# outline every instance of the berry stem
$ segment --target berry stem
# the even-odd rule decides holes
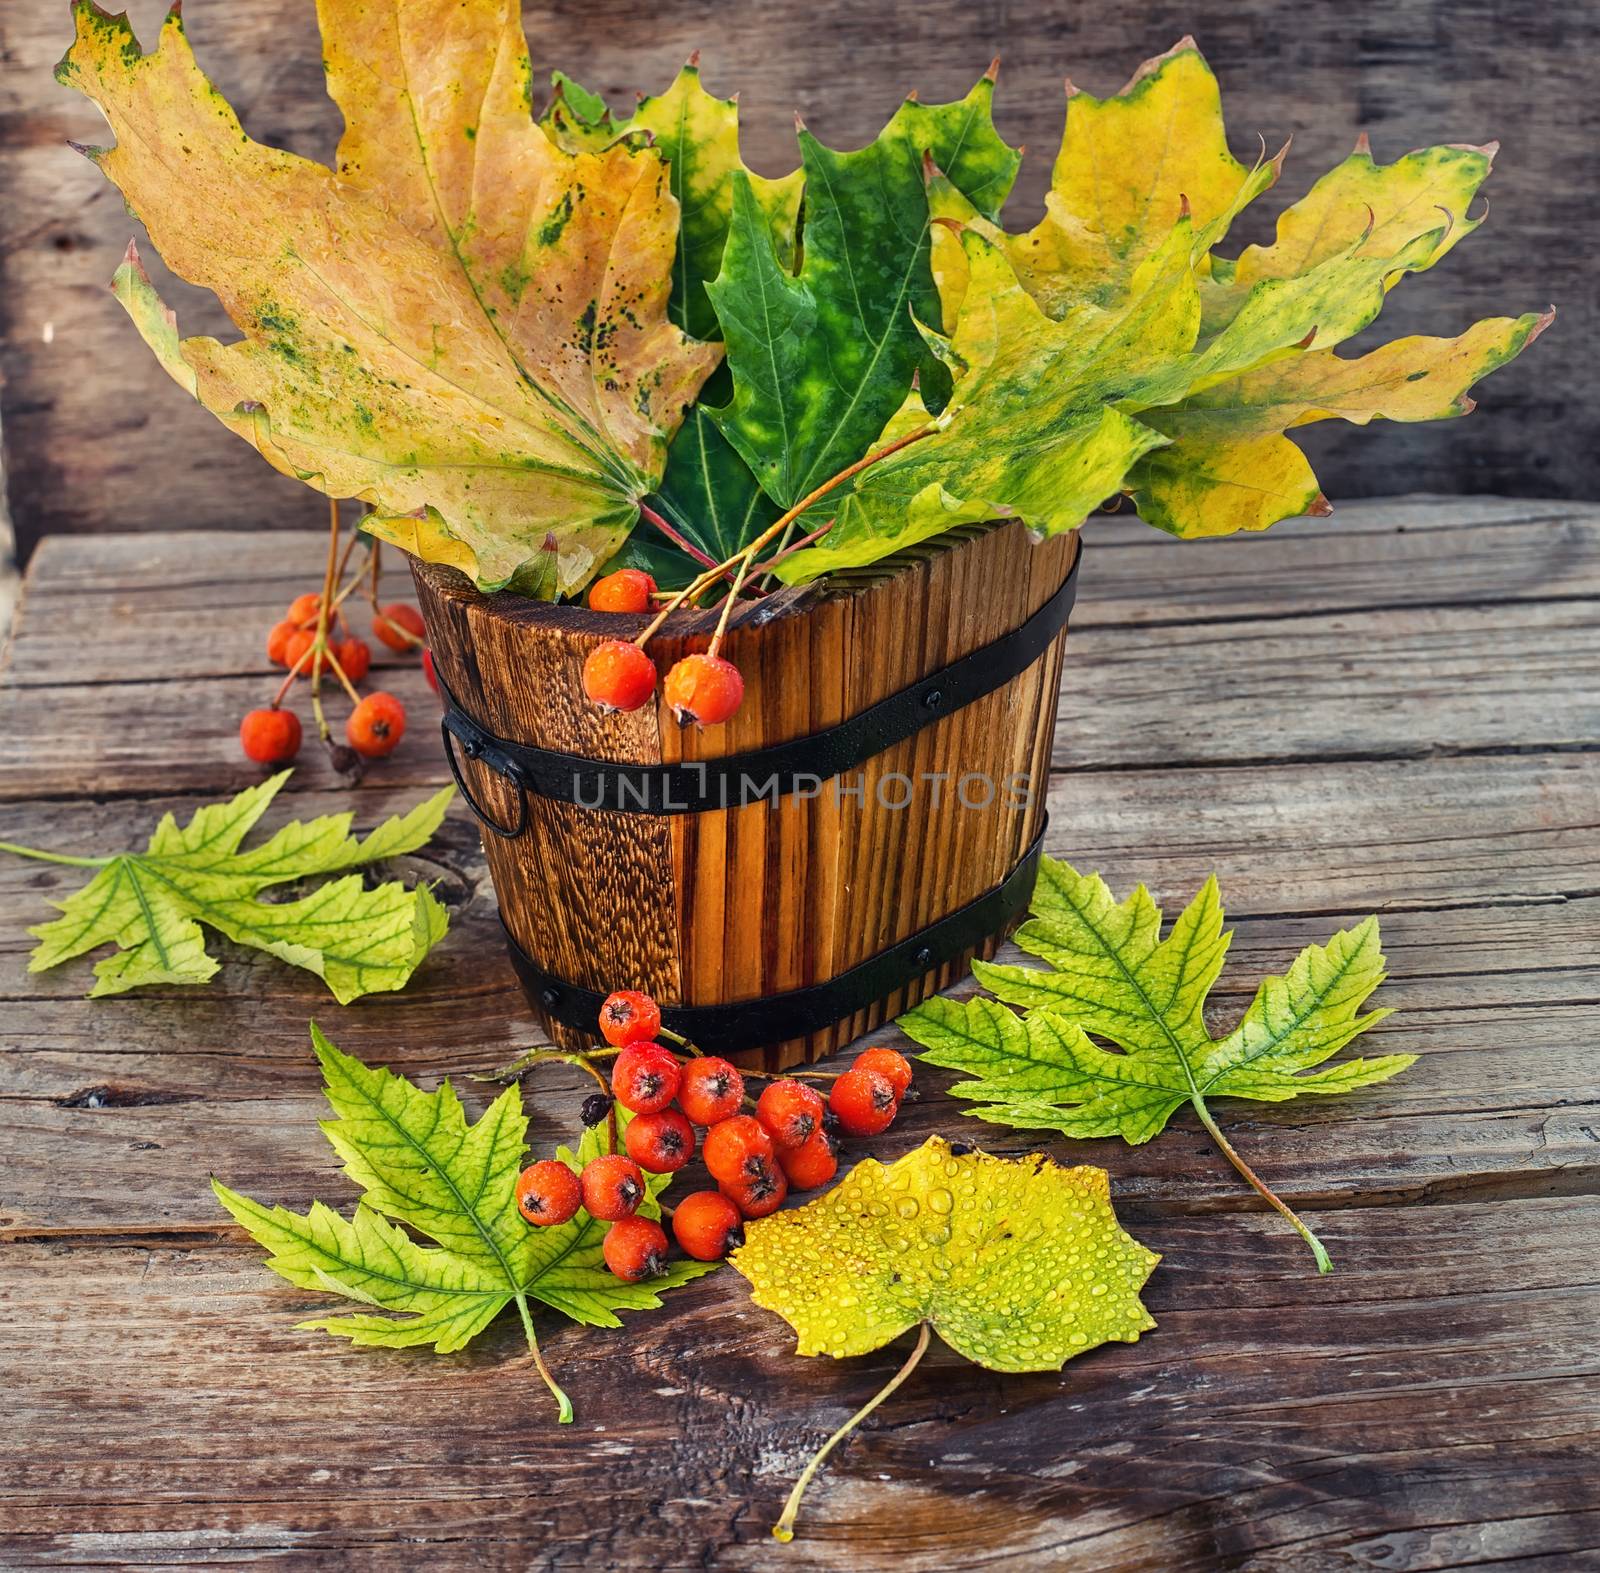
[[[754,559],[768,542],[778,537],[816,502],[846,480],[913,443],[933,434],[938,429],[937,422],[932,422],[870,452],[815,488],[770,525],[756,538],[713,569],[708,569],[686,587],[675,594],[634,642],[643,648],[676,608],[700,593],[741,559]]]
[[[314,645],[319,657],[326,655],[331,659],[329,636],[334,614],[333,599],[338,580],[340,554],[341,528],[337,498],[329,497],[330,530],[322,595],[320,599]],[[326,741],[330,734],[319,703],[323,662],[320,658],[314,660],[311,679],[313,707],[322,737]]]
[[[774,567],[787,557],[814,543],[831,530],[837,519],[830,519],[815,531],[791,543],[780,543],[780,549],[772,556],[759,565],[760,571],[769,575]]]
[[[100,868],[107,866],[113,859],[109,857],[81,857],[44,851],[5,841],[0,841],[0,851],[32,859],[71,867]]]
[[[320,691],[318,687],[321,668],[319,663],[314,669],[312,678],[311,703],[320,738],[326,744],[332,744],[332,734],[322,706]]]
[[[741,1073],[745,1078],[754,1077],[760,1079],[776,1080],[799,1079],[835,1080],[845,1073],[838,1073],[799,1069],[793,1069],[775,1072],[741,1068]]]
[[[1332,1263],[1325,1248],[1310,1227],[1281,1199],[1265,1184],[1230,1143],[1216,1124],[1199,1093],[1194,1093],[1191,1099],[1202,1123],[1216,1144],[1235,1169],[1268,1204],[1289,1222],[1310,1248],[1316,1261],[1319,1273],[1326,1274],[1332,1272]]]
[[[316,653],[316,645],[314,641],[302,654],[300,658],[290,667],[286,676],[270,704],[270,708],[275,709],[280,707],[290,687],[305,665]]]
[[[686,1038],[663,1025],[658,1029],[657,1037],[676,1044],[686,1051],[687,1055],[692,1058],[704,1057],[703,1051]],[[594,1052],[620,1052],[619,1050]]]
[[[750,565],[750,558],[746,557],[741,560],[731,588],[724,601],[721,613],[707,653],[712,658],[717,657],[724,638],[732,610],[736,602],[747,571]]]
[[[323,653],[331,669],[343,687],[353,704],[359,705],[361,701],[360,696],[330,646]]]
[[[772,1534],[779,1542],[788,1543],[793,1539],[794,1527],[801,1499],[805,1491],[832,1449],[904,1383],[917,1366],[929,1346],[931,1327],[927,1321],[922,1321],[916,1344],[906,1361],[895,1374],[872,1398],[829,1437],[813,1456],[792,1489],[780,1518],[773,1527]]]
[[[539,1348],[530,1312],[525,1295],[519,1292],[515,1298],[524,1328],[527,1342],[533,1362],[541,1377],[558,1404],[558,1423],[570,1424],[574,1418],[574,1411],[570,1399],[556,1381],[545,1363]]]

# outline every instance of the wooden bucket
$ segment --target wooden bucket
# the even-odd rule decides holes
[[[747,682],[742,710],[724,727],[681,729],[659,703],[632,714],[602,714],[583,697],[580,668],[596,643],[637,633],[645,619],[478,592],[455,570],[417,563],[413,572],[446,700],[445,740],[467,800],[484,823],[483,841],[511,951],[533,1006],[554,1040],[570,1048],[593,1044],[599,999],[616,988],[644,988],[663,1005],[666,1023],[711,1052],[756,1054],[768,1070],[822,1057],[962,976],[975,954],[988,955],[1024,912],[1042,837],[1064,635],[1080,547],[1075,532],[1035,546],[1016,522],[954,532],[864,573],[774,593],[734,618],[724,648]],[[660,669],[709,642],[714,612],[676,613],[650,647]]]

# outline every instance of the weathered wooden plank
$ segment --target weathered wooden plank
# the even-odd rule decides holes
[[[1084,528],[1087,553],[1072,627],[1081,632],[1155,625],[1300,617],[1385,609],[1576,600],[1600,595],[1600,504],[1505,499],[1410,496],[1351,504],[1329,519],[1296,521],[1263,535],[1179,543],[1127,516],[1098,516]],[[296,593],[319,585],[325,537],[321,532],[197,531],[57,537],[42,541],[30,563],[26,637],[12,652],[5,674],[14,684],[125,681],[148,667],[151,622],[179,624],[187,636],[164,649],[160,673],[175,678],[266,669],[264,630]],[[411,600],[410,579],[399,553],[387,552],[385,595]],[[1452,533],[1448,552],[1434,538],[1442,529]],[[355,628],[365,635],[365,613],[358,613]]]
[[[1584,675],[1600,672],[1600,620],[1591,602],[1471,611],[1414,611],[1301,619],[1284,625],[1207,624],[1195,629],[1081,629],[1068,643],[1053,755],[1057,770],[1276,764],[1306,760],[1415,760],[1437,753],[1592,747],[1600,731],[1600,686]],[[197,795],[235,792],[259,774],[238,751],[237,726],[244,712],[269,700],[277,684],[263,656],[229,660],[221,651],[206,676],[74,686],[31,685],[0,689],[0,801],[59,795],[64,782],[83,793],[159,792],[180,781]],[[373,680],[406,702],[410,734],[379,771],[392,783],[442,779],[435,701],[414,662],[392,662]],[[338,779],[312,737],[297,762],[296,789],[331,787]],[[327,707],[339,741],[348,702],[332,693]],[[1183,698],[1168,710],[1150,702],[1166,686]]]
[[[1110,1346],[1052,1376],[996,1377],[941,1350],[819,1480],[808,1502],[802,1553],[811,1568],[1070,1565],[1091,1569],[1348,1566],[1349,1549],[1411,1548],[1405,1568],[1584,1553],[1595,1540],[1592,1328],[1600,1293],[1589,1277],[1598,1204],[1586,1197],[1501,1207],[1441,1206],[1332,1214],[1320,1221],[1345,1269],[1325,1280],[1273,1259],[1262,1221],[1147,1216],[1135,1226],[1167,1259],[1146,1290],[1160,1327],[1135,1346]],[[552,1425],[508,1324],[459,1357],[352,1351],[292,1326],[319,1299],[277,1283],[248,1247],[152,1240],[68,1249],[49,1243],[8,1248],[12,1423],[0,1434],[9,1510],[0,1537],[8,1566],[342,1554],[372,1565],[771,1567],[766,1528],[805,1452],[894,1369],[896,1348],[853,1362],[795,1360],[789,1330],[750,1303],[731,1272],[700,1282],[616,1336],[546,1323],[544,1350],[573,1388],[581,1419],[571,1431]]]
[[[231,962],[211,990],[85,1004],[69,995],[28,1003],[0,1058],[0,1163],[10,1177],[0,1231],[137,1230],[159,1217],[164,1228],[203,1229],[216,1225],[213,1203],[196,1176],[215,1164],[221,1132],[230,1174],[303,1204],[326,1182],[332,1163],[314,1126],[324,1109],[303,1023],[315,1016],[345,1049],[424,1078],[490,1071],[539,1039],[498,951],[488,902],[474,902],[403,1000],[378,998],[341,1011],[310,982],[270,963]],[[1590,1094],[1588,1028],[1598,984],[1592,965],[1534,974],[1516,964],[1549,953],[1580,955],[1600,902],[1389,915],[1390,980],[1381,998],[1399,1010],[1369,1041],[1379,1052],[1418,1052],[1422,1061],[1402,1078],[1350,1101],[1276,1106],[1223,1103],[1218,1109],[1239,1144],[1294,1197],[1312,1204],[1482,1192],[1532,1192],[1600,1186],[1600,1110]],[[1189,1206],[1239,1208],[1253,1204],[1192,1122],[1181,1118],[1167,1138],[1143,1149],[1041,1138],[1059,1157],[1109,1166],[1121,1194]],[[1303,941],[1325,937],[1337,919],[1245,919],[1213,1015],[1214,1031],[1232,1026],[1263,971],[1283,969]],[[925,1070],[926,1098],[871,1150],[894,1155],[952,1124],[996,1150],[1021,1150],[1029,1136],[963,1119],[939,1094],[954,1078]],[[587,1084],[577,1073],[547,1068],[527,1085],[537,1141],[549,1142],[570,1128]],[[22,957],[6,957],[6,992]],[[486,1089],[467,1087],[469,1100],[486,1100]],[[890,1029],[874,1037],[905,1045]]]
[[[1591,764],[1580,754],[1527,754],[1488,760],[1451,758],[1266,769],[1097,772],[1058,776],[1052,787],[1048,851],[1102,871],[1119,889],[1143,878],[1167,904],[1185,901],[1214,868],[1224,875],[1226,897],[1235,914],[1354,914],[1490,904],[1516,905],[1589,895],[1598,887]],[[6,805],[6,839],[67,852],[137,845],[163,812],[192,812],[193,797],[71,802],[25,801]],[[353,809],[359,824],[374,822],[410,799],[414,789],[377,771],[356,796],[323,791],[283,792],[284,816]],[[73,889],[72,870],[9,858],[0,859],[0,898],[12,912],[37,911],[53,892]],[[458,804],[438,860],[441,868],[473,890],[482,883],[468,825]]]
[[[909,87],[929,98],[962,93],[997,49],[1006,55],[998,111],[1002,130],[1031,149],[1013,209],[1018,224],[1034,219],[1061,124],[1061,75],[1099,93],[1123,84],[1137,63],[1191,27],[1220,73],[1238,152],[1252,155],[1258,131],[1274,146],[1295,137],[1282,200],[1291,200],[1368,130],[1382,159],[1430,142],[1505,139],[1489,223],[1440,274],[1397,291],[1383,319],[1387,332],[1456,332],[1472,317],[1561,305],[1564,318],[1529,357],[1495,376],[1472,422],[1359,431],[1314,428],[1307,437],[1335,498],[1407,487],[1592,495],[1599,491],[1594,444],[1567,439],[1571,410],[1586,407],[1596,306],[1587,278],[1596,222],[1589,199],[1600,112],[1586,75],[1600,30],[1593,8],[1491,7],[1456,13],[1442,26],[1434,0],[1403,0],[1366,19],[1356,40],[1340,13],[1195,0],[1179,20],[1153,27],[1147,14],[940,0],[901,23],[855,0],[797,9],[783,0],[754,0],[731,16],[716,0],[697,0],[646,16],[618,0],[578,6],[543,4],[524,8],[539,70],[558,63],[626,105],[635,89],[659,90],[691,49],[701,48],[713,90],[741,93],[751,162],[767,174],[793,167],[792,112],[834,146],[867,141]],[[134,226],[115,193],[65,143],[105,139],[96,111],[49,79],[70,33],[61,11],[36,4],[9,7],[0,76],[0,339],[5,380],[4,421],[12,502],[25,546],[50,530],[171,527],[174,519],[278,527],[314,517],[314,505],[166,380],[104,288]],[[200,56],[258,137],[327,158],[338,127],[320,81],[318,40],[303,0],[264,0],[254,5],[191,4],[185,20]],[[169,280],[152,258],[157,280],[190,332],[232,332],[212,301]],[[1235,239],[1262,239],[1279,205],[1275,193],[1246,214]],[[152,39],[164,0],[129,0],[141,38]]]

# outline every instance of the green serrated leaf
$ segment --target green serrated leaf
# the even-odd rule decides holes
[[[39,942],[30,959],[30,971],[40,972],[110,943],[118,952],[96,963],[92,998],[155,984],[202,984],[219,969],[205,947],[203,926],[319,975],[340,1003],[402,987],[448,927],[447,913],[427,889],[391,882],[369,889],[358,874],[334,880],[293,901],[263,902],[257,897],[273,886],[367,865],[413,851],[432,838],[455,791],[449,787],[358,840],[350,834],[351,813],[289,823],[253,849],[241,845],[289,777],[287,770],[223,803],[205,805],[183,827],[168,813],[157,826],[145,851],[75,859],[0,842],[0,851],[98,869],[89,883],[58,905],[63,916],[28,930]]]
[[[533,1357],[557,1401],[560,1420],[571,1421],[571,1403],[543,1366],[528,1304],[539,1301],[588,1326],[619,1326],[618,1311],[659,1308],[659,1292],[690,1282],[717,1264],[681,1260],[648,1284],[626,1284],[603,1265],[602,1246],[607,1226],[581,1210],[567,1224],[538,1229],[526,1225],[516,1207],[515,1188],[527,1150],[527,1121],[518,1084],[507,1087],[473,1123],[448,1080],[431,1094],[388,1068],[369,1066],[337,1049],[313,1023],[312,1036],[334,1117],[321,1127],[362,1196],[350,1220],[317,1201],[305,1215],[256,1203],[213,1180],[213,1190],[230,1213],[269,1253],[268,1266],[299,1288],[325,1291],[373,1308],[373,1312],[324,1316],[301,1324],[370,1346],[431,1347],[442,1354],[462,1348],[511,1303],[517,1306]],[[575,1153],[562,1147],[555,1155],[577,1168],[603,1149],[599,1130],[590,1130]],[[671,1179],[651,1175],[640,1213],[658,1218],[657,1197]]]
[[[1153,1139],[1176,1111],[1189,1104],[1236,1168],[1307,1238],[1325,1272],[1327,1256],[1307,1227],[1253,1175],[1216,1126],[1207,1101],[1227,1096],[1278,1103],[1301,1095],[1332,1095],[1386,1080],[1414,1062],[1414,1054],[1359,1058],[1316,1070],[1390,1012],[1360,1008],[1385,975],[1376,917],[1303,951],[1285,975],[1266,978],[1234,1032],[1213,1041],[1202,1017],[1206,999],[1221,972],[1230,939],[1213,877],[1161,938],[1162,915],[1142,885],[1119,904],[1101,879],[1046,856],[1019,946],[1048,963],[1042,968],[975,963],[974,975],[997,999],[929,1000],[900,1019],[903,1030],[926,1049],[921,1059],[969,1075],[951,1091],[982,1104],[977,1117],[1023,1128],[1052,1128],[1072,1137],[1120,1136],[1133,1145]]]
[[[748,177],[736,174],[731,226],[719,276],[707,286],[725,335],[734,382],[732,402],[709,413],[773,501],[786,509],[861,456],[905,399],[917,369],[937,369],[914,323],[941,320],[929,260],[929,215],[922,160],[927,153],[981,211],[997,212],[1014,178],[1018,157],[995,133],[990,116],[993,82],[986,77],[958,103],[936,106],[905,102],[874,142],[856,152],[835,153],[802,129],[799,136],[806,194],[800,270],[791,275],[772,243],[769,226]]]

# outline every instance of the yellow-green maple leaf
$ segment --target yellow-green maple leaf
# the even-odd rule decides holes
[[[712,1271],[716,1263],[676,1262],[649,1284],[625,1284],[605,1267],[601,1252],[607,1226],[581,1210],[565,1224],[535,1229],[521,1218],[514,1192],[527,1150],[528,1121],[518,1084],[509,1085],[472,1124],[448,1078],[435,1092],[425,1092],[405,1077],[341,1053],[313,1023],[311,1035],[334,1116],[321,1127],[362,1196],[351,1219],[316,1201],[305,1215],[256,1202],[213,1180],[214,1193],[235,1219],[269,1254],[267,1266],[298,1288],[335,1294],[369,1307],[364,1313],[323,1316],[300,1324],[369,1346],[457,1351],[488,1326],[507,1305],[516,1304],[533,1358],[558,1404],[558,1419],[570,1423],[573,1408],[540,1356],[528,1302],[542,1303],[590,1327],[620,1327],[619,1311],[659,1308],[659,1293]],[[576,1153],[562,1146],[554,1155],[576,1171],[602,1151],[600,1128],[586,1131]],[[651,1175],[640,1214],[658,1218],[657,1196],[671,1177]],[[435,1243],[421,1244],[407,1229]]]
[[[1141,884],[1120,904],[1101,879],[1047,857],[1017,944],[1046,963],[1045,969],[975,962],[974,974],[996,999],[930,999],[900,1019],[901,1028],[925,1049],[923,1060],[970,1076],[951,1090],[982,1105],[971,1112],[983,1120],[1081,1137],[1120,1136],[1132,1145],[1147,1142],[1188,1104],[1239,1173],[1307,1239],[1322,1271],[1330,1270],[1326,1253],[1307,1226],[1257,1178],[1222,1135],[1207,1102],[1224,1096],[1279,1103],[1299,1096],[1341,1094],[1388,1079],[1415,1062],[1412,1054],[1358,1058],[1317,1069],[1390,1012],[1360,1008],[1385,976],[1376,917],[1335,935],[1327,946],[1308,945],[1285,975],[1266,978],[1234,1031],[1213,1040],[1202,1014],[1231,942],[1215,880],[1211,878],[1162,938],[1162,913]],[[1116,1045],[1103,1049],[1089,1034]]]
[[[1283,434],[1287,429],[1335,418],[1362,425],[1378,419],[1408,422],[1464,416],[1475,407],[1466,390],[1528,345],[1551,322],[1553,313],[1483,320],[1453,339],[1415,337],[1397,340],[1359,357],[1341,357],[1330,350],[1301,353],[1212,385],[1170,409],[1146,411],[1144,421],[1173,440],[1170,446],[1150,453],[1129,477],[1129,488],[1143,519],[1171,533],[1194,537],[1264,529],[1283,517],[1332,512],[1301,449]]]
[[[63,916],[28,930],[39,942],[30,959],[30,972],[44,971],[109,944],[117,951],[96,964],[92,998],[155,984],[205,984],[219,968],[206,949],[203,926],[320,976],[340,1002],[402,987],[449,926],[446,912],[427,888],[390,881],[369,890],[358,873],[330,881],[293,900],[262,902],[260,893],[277,886],[368,865],[416,850],[435,834],[455,790],[447,788],[357,840],[350,832],[350,812],[291,822],[255,848],[242,845],[290,775],[286,770],[222,803],[203,806],[181,827],[170,813],[161,818],[144,852],[121,852],[99,857],[67,856],[0,842],[0,851],[97,871],[85,886],[57,904]]]
[[[1529,344],[1550,315],[1488,320],[1455,340],[1408,339],[1351,361],[1330,352],[1374,319],[1398,279],[1430,267],[1475,226],[1467,207],[1489,168],[1493,148],[1435,147],[1379,167],[1364,144],[1281,217],[1276,241],[1226,261],[1213,251],[1242,207],[1276,182],[1283,155],[1247,167],[1228,151],[1216,79],[1190,39],[1144,65],[1124,91],[1104,100],[1072,92],[1044,221],[1022,236],[1009,236],[935,167],[928,168],[934,267],[956,390],[937,425],[912,398],[882,432],[882,444],[924,427],[932,434],[877,465],[857,485],[822,545],[792,557],[778,571],[793,582],[868,562],[956,523],[1014,514],[1045,534],[1072,527],[1109,494],[1128,492],[1148,521],[1181,536],[1219,535],[1329,508],[1308,462],[1283,431],[1315,419],[1436,419],[1470,410],[1466,389]],[[971,349],[998,319],[1006,319],[1004,353]],[[1019,291],[1038,307],[1031,319],[1016,303]]]
[[[246,337],[238,344],[181,338],[134,259],[117,274],[117,293],[171,375],[277,467],[334,496],[358,496],[376,509],[368,528],[420,556],[461,567],[486,588],[508,584],[547,595],[580,587],[623,541],[664,466],[667,443],[721,351],[689,340],[666,316],[678,216],[660,154],[625,140],[597,151],[565,152],[531,119],[529,57],[515,0],[430,0],[402,7],[365,0],[318,0],[329,86],[346,119],[335,170],[252,140],[196,64],[176,12],[167,18],[158,50],[143,56],[126,20],[76,0],[77,37],[57,73],[100,105],[118,138],[115,147],[90,154],[121,190],[173,271],[216,294]]]
[[[935,420],[914,391],[879,439],[886,443],[920,430],[927,435],[866,471],[823,543],[789,559],[777,571],[790,583],[867,562],[962,523],[1014,515],[1044,536],[1077,527],[1100,502],[1123,486],[1140,459],[1172,441],[1151,413],[1293,354],[1311,333],[1334,345],[1364,328],[1380,310],[1389,277],[1436,242],[1428,233],[1395,258],[1370,258],[1354,244],[1298,276],[1258,287],[1231,321],[1208,340],[1198,338],[1201,304],[1195,262],[1204,242],[1185,215],[1137,267],[1112,306],[1084,303],[1054,320],[1017,276],[1003,249],[970,227],[961,232],[969,280],[950,340],[928,332],[927,339],[957,374],[951,401]]]
[[[786,268],[793,264],[803,177],[799,169],[774,180],[748,172],[740,154],[737,100],[717,98],[706,90],[700,76],[697,51],[664,93],[643,98],[622,130],[647,133],[668,164],[670,190],[678,205],[679,238],[673,265],[673,286],[668,315],[687,333],[700,340],[720,337],[720,327],[704,285],[718,275],[732,217],[735,174],[744,171],[756,204],[767,220],[775,253]]]
[[[797,1353],[842,1358],[869,1353],[916,1326],[921,1334],[911,1358],[884,1389],[823,1446],[797,1484],[775,1533],[789,1539],[801,1492],[832,1446],[903,1381],[927,1347],[930,1330],[962,1356],[995,1371],[1057,1371],[1067,1360],[1107,1341],[1132,1342],[1155,1325],[1138,1293],[1160,1258],[1122,1230],[1111,1206],[1106,1171],[1091,1167],[1062,1168],[1040,1155],[1008,1160],[969,1150],[959,1154],[937,1135],[889,1166],[866,1158],[838,1186],[814,1202],[749,1224],[731,1263],[750,1283],[754,1302],[784,1318],[797,1333]]]

